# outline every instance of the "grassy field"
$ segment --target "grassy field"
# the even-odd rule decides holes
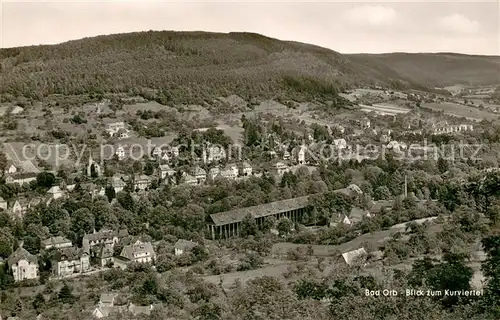
[[[459,117],[464,117],[470,120],[478,121],[485,120],[494,120],[498,119],[498,115],[493,113],[476,108],[457,104],[449,103],[426,103],[421,106],[423,107],[431,109],[435,111],[442,111],[446,114]]]

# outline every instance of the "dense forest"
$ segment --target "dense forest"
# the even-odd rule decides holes
[[[354,84],[383,85],[398,88],[411,88],[428,89],[445,82],[452,82],[464,75],[479,84],[497,81],[498,59],[487,57],[416,55],[403,56],[394,64],[381,56],[349,56],[327,49],[300,43],[282,41],[251,33],[231,33],[227,34],[196,32],[146,32],[94,37],[53,45],[0,49],[0,92],[4,101],[19,96],[36,99],[52,94],[74,94],[116,92],[141,94],[164,103],[210,103],[214,98],[236,94],[248,100],[252,98],[277,98],[300,101],[313,99],[330,100],[336,97],[339,91]],[[435,69],[442,64],[447,68]]]

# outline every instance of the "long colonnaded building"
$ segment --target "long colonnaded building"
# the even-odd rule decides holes
[[[237,209],[210,215],[212,223],[207,226],[213,240],[235,236],[239,236],[241,228],[241,223],[247,215],[251,215],[256,221],[257,225],[261,225],[266,217],[273,217],[277,219],[284,217],[286,217],[295,222],[300,221],[301,215],[309,210],[309,196],[304,196],[260,205]]]

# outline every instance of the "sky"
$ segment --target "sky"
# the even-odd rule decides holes
[[[390,2],[370,1],[326,1],[322,0],[254,1],[209,1],[205,0],[193,1],[178,0],[174,1],[137,0],[133,1],[116,0],[102,1],[86,0],[44,1],[0,0],[0,48],[44,44],[54,44],[96,35],[151,30],[207,31],[222,32],[242,31],[259,33],[274,38],[297,41],[319,45],[344,53],[423,52],[454,52],[472,54],[500,55],[500,0],[472,1],[437,1],[425,0],[415,1],[403,0]]]

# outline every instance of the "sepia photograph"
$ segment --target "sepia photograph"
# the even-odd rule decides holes
[[[500,320],[500,0],[385,0],[0,0],[0,320]]]

